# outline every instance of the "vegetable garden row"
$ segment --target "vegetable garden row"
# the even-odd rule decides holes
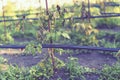
[[[59,4],[48,9],[49,2],[48,4],[46,0],[46,9],[39,8],[35,11],[40,11],[32,15],[31,11],[25,11],[21,14],[16,16],[6,16],[3,8],[3,15],[0,21],[0,50],[13,49],[19,50],[23,51],[19,54],[12,54],[14,55],[6,54],[1,54],[0,61],[0,79],[3,80],[60,80],[119,80],[120,70],[120,33],[120,8],[119,4],[116,0],[112,2],[103,1],[99,1],[94,5],[91,0],[76,2],[72,5],[59,6]],[[23,65],[22,67],[18,66],[20,62],[28,63],[32,63],[36,62],[37,63],[27,67]],[[112,8],[112,10],[108,8]],[[100,7],[95,7],[98,6]]]

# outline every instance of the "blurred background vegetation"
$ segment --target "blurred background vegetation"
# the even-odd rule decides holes
[[[23,45],[27,40],[27,42],[33,40],[38,40],[41,42],[45,43],[49,42],[47,40],[52,37],[55,43],[74,44],[85,45],[104,46],[106,45],[104,44],[106,41],[106,40],[110,42],[112,44],[117,44],[116,48],[117,47],[120,46],[118,43],[120,39],[116,36],[119,36],[120,21],[120,17],[103,18],[99,18],[91,19],[91,23],[90,24],[87,20],[81,21],[83,20],[72,20],[73,17],[81,17],[82,3],[82,1],[84,1],[85,5],[85,8],[88,12],[88,0],[65,0],[64,1],[58,0],[48,0],[49,9],[49,13],[51,14],[47,16],[46,13],[45,4],[45,0],[0,0],[0,10],[0,21],[15,19],[21,19],[23,20],[4,22],[0,22],[0,36],[1,44],[3,44],[5,40],[6,42],[4,43],[14,43],[15,45],[15,41],[19,42],[23,42]],[[90,0],[90,7],[91,5],[90,11],[92,16],[108,15],[110,14],[103,14],[104,12],[107,13],[111,13],[116,14],[120,13],[120,1],[118,0]],[[52,15],[54,15],[51,19],[52,20],[51,24],[52,30],[53,33],[49,34],[47,32],[48,27],[47,24],[47,18],[50,17],[50,15]],[[59,5],[61,9],[61,14],[63,15],[59,15],[57,10],[55,6]],[[24,20],[27,18],[36,18],[39,20]],[[106,37],[110,39],[114,38],[114,40],[111,40],[106,39]],[[63,20],[66,18],[71,18],[68,20]],[[107,34],[109,34],[109,37],[107,37]],[[63,26],[63,21],[64,21],[64,25]],[[6,36],[5,34],[4,32],[6,32]],[[63,38],[64,36],[65,38],[64,40]],[[66,11],[66,12],[64,11],[65,9]],[[59,18],[59,20],[56,19]],[[4,37],[7,36],[7,38]],[[112,33],[115,32],[117,33]],[[116,34],[118,35],[113,35]],[[44,37],[44,41],[43,39]]]

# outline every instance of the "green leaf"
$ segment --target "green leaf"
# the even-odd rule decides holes
[[[73,13],[65,13],[64,18],[69,18],[73,16]]]
[[[62,36],[65,38],[70,39],[70,36],[66,33],[62,33]]]

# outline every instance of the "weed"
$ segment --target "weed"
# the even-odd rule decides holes
[[[117,56],[117,58],[120,63],[120,49],[115,55],[116,58]]]
[[[5,63],[9,61],[1,56],[0,57],[0,64],[4,64]]]
[[[25,49],[24,54],[32,54],[33,56],[37,54],[37,53],[41,53],[42,49],[42,48],[41,44],[35,45],[35,44],[31,42],[31,43],[28,44]]]
[[[78,62],[78,59],[73,57],[69,57],[68,59],[68,63],[66,63],[66,67],[69,72],[69,76],[70,80],[73,80],[78,78],[84,80],[85,80],[85,77],[83,75],[84,73],[89,72],[93,72],[93,70],[89,68],[80,66]]]
[[[103,80],[119,80],[120,78],[119,74],[120,76],[120,63],[117,63],[112,66],[105,65],[101,72],[101,74],[100,79]]]

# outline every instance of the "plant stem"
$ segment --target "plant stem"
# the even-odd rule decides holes
[[[52,60],[53,70],[54,74],[55,72],[55,66],[54,53],[54,49],[53,48],[49,48],[49,53]],[[45,0],[46,2],[46,14],[49,15],[48,8],[48,4],[47,0]],[[48,20],[48,25],[49,33],[51,33],[50,22],[49,18]],[[50,39],[50,44],[54,43],[53,42],[51,38]]]

